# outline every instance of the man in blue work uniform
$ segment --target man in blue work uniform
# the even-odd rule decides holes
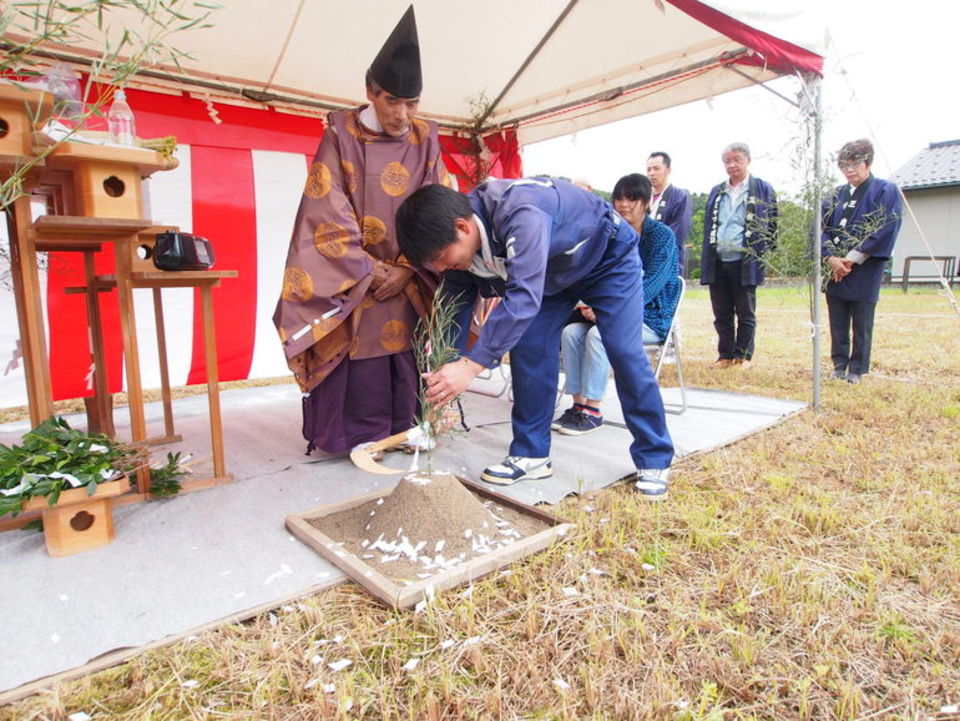
[[[396,227],[401,251],[411,264],[444,273],[444,291],[464,301],[461,317],[467,317],[478,292],[503,298],[487,318],[474,345],[458,359],[426,375],[427,401],[443,404],[453,399],[484,369],[496,367],[509,350],[514,400],[512,415],[513,439],[506,460],[485,469],[480,478],[499,485],[549,477],[553,472],[549,456],[551,428],[559,370],[559,348],[562,328],[579,300],[594,310],[628,427],[634,438],[629,450],[638,471],[636,489],[650,500],[661,500],[667,493],[667,476],[673,453],[660,393],[642,345],[643,289],[637,234],[604,200],[564,181],[544,179],[488,180],[465,196],[440,185],[425,186],[406,199],[397,212]],[[459,324],[465,341],[467,323]]]

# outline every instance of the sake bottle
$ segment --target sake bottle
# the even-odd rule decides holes
[[[117,89],[114,94],[114,98],[107,115],[107,121],[111,143],[136,147],[136,132],[134,115],[128,103],[127,103],[124,89]]]

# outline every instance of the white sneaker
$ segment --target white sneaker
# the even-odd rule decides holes
[[[639,469],[637,472],[637,479],[634,489],[650,501],[659,501],[666,498],[668,489],[668,484],[669,468],[662,469]]]
[[[485,468],[481,474],[481,479],[488,482],[501,485],[510,485],[522,480],[533,480],[546,478],[553,475],[552,464],[549,458],[530,458],[514,456],[508,456],[502,463]]]

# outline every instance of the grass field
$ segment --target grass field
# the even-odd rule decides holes
[[[871,375],[858,386],[824,379],[821,406],[729,447],[676,464],[669,499],[661,504],[644,503],[624,486],[566,501],[554,510],[578,525],[562,544],[472,586],[446,593],[420,613],[387,612],[353,584],[141,656],[128,663],[0,709],[0,720],[62,719],[79,710],[97,719],[405,719],[673,719],[679,721],[738,719],[957,719],[960,700],[960,316],[934,291],[885,290],[878,309]],[[811,333],[806,292],[789,288],[762,289],[759,298],[756,364],[749,370],[711,371],[715,342],[707,294],[697,287],[688,293],[683,313],[685,367],[690,385],[811,400]],[[344,659],[353,664],[334,672],[328,664]]]

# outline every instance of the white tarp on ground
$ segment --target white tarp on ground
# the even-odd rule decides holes
[[[284,516],[395,484],[399,477],[369,474],[355,467],[346,457],[320,459],[304,456],[300,427],[299,393],[294,385],[229,390],[222,394],[227,470],[237,477],[233,483],[171,499],[123,507],[115,511],[116,540],[107,546],[60,559],[47,556],[40,533],[15,530],[0,534],[0,575],[18,582],[0,585],[0,605],[16,611],[16,621],[7,625],[0,661],[0,705],[9,698],[2,692],[41,677],[76,667],[104,653],[177,635],[248,609],[276,607],[292,597],[344,576],[337,570],[284,529]],[[631,435],[615,422],[622,419],[611,383],[603,409],[613,424],[585,437],[553,435],[554,478],[495,489],[528,504],[555,503],[570,494],[595,490],[614,483],[632,470],[628,449]],[[667,417],[679,458],[724,445],[777,423],[806,406],[801,402],[690,388],[688,412]],[[505,392],[499,398],[466,393],[465,402],[471,432],[442,440],[434,463],[476,481],[482,468],[504,457],[511,434],[509,402]],[[184,435],[183,449],[204,456],[209,452],[205,396],[195,396],[174,401],[177,431]],[[16,443],[28,423],[0,425],[0,443]],[[498,392],[506,381],[498,373],[488,381],[475,380],[475,388]],[[388,453],[388,464],[408,468],[412,457]],[[159,403],[147,406],[148,422],[162,425]],[[671,494],[686,494],[682,474],[675,474]],[[678,388],[663,389],[666,402],[677,402]],[[156,449],[160,455],[180,447]],[[125,413],[117,412],[122,427]]]

